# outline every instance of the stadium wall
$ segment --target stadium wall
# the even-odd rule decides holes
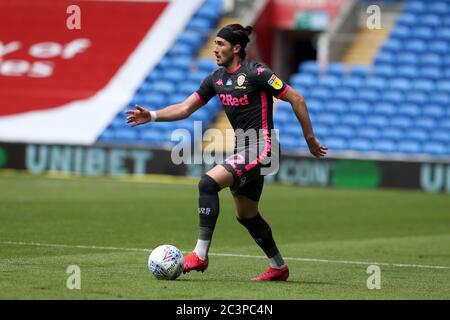
[[[140,176],[148,174],[164,174],[178,176],[200,176],[212,166],[204,164],[183,164],[176,165],[171,159],[171,151],[158,149],[69,145],[26,144],[0,143],[0,169],[12,169],[26,171],[32,174],[39,175],[51,172],[91,176],[124,176],[129,175]],[[276,175],[267,176],[266,181],[292,185],[330,187],[345,187],[374,189],[381,188],[417,189],[429,192],[443,192],[450,193],[450,161],[423,161],[405,162],[401,161],[363,160],[328,158],[316,160],[306,156],[282,155],[279,170]]]

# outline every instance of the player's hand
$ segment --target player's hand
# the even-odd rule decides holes
[[[142,107],[138,105],[135,105],[136,110],[129,110],[125,113],[130,115],[127,118],[127,123],[131,123],[131,126],[134,127],[138,125],[144,124],[150,121],[151,120],[151,116],[149,111]]]
[[[310,151],[312,155],[318,158],[324,157],[326,154],[326,150],[328,150],[329,149],[322,145],[321,145],[319,141],[315,136],[311,137],[306,140]]]

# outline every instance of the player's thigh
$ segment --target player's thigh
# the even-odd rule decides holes
[[[214,167],[206,173],[209,176],[217,182],[221,188],[225,188],[230,186],[233,184],[234,180],[233,175],[222,166],[221,165],[217,165]]]
[[[252,218],[256,216],[258,212],[258,206],[259,202],[251,199],[243,195],[238,194],[234,194],[233,197],[235,203],[236,209],[236,216],[240,219],[248,219]]]

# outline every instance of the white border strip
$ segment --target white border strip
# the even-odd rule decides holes
[[[342,264],[363,265],[370,265],[389,266],[407,268],[443,269],[450,269],[450,266],[423,265],[415,264],[394,263],[376,262],[341,260],[315,259],[311,258],[284,257],[284,260],[288,260],[305,262],[326,263]],[[145,252],[150,253],[153,249],[135,248],[128,248],[88,245],[77,245],[55,244],[35,242],[7,241],[0,241],[0,245],[8,245],[31,246],[43,247],[62,248],[89,249],[103,250],[122,251]],[[210,256],[232,257],[258,259],[268,259],[264,256],[246,255],[242,254],[220,253],[209,253]],[[187,253],[190,251],[183,251],[183,253]]]

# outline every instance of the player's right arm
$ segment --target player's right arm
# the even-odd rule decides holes
[[[126,112],[129,116],[127,118],[127,123],[131,123],[132,127],[139,125],[152,121],[152,120],[164,122],[175,121],[184,119],[188,117],[211,99],[215,94],[212,78],[214,74],[211,74],[205,78],[197,91],[191,95],[182,103],[169,106],[165,108],[155,111],[150,111],[138,105],[135,106],[136,110],[130,110]],[[152,119],[152,114],[156,115],[156,119]]]
[[[168,106],[165,108],[154,111],[156,114],[156,121],[167,122],[180,120],[184,119],[188,117],[194,112],[200,108],[203,104],[197,97],[196,93],[194,93],[181,103],[173,105]],[[127,123],[131,123],[132,127],[139,125],[152,121],[151,112],[139,105],[135,105],[136,110],[129,110],[125,113],[130,115],[127,118]]]

